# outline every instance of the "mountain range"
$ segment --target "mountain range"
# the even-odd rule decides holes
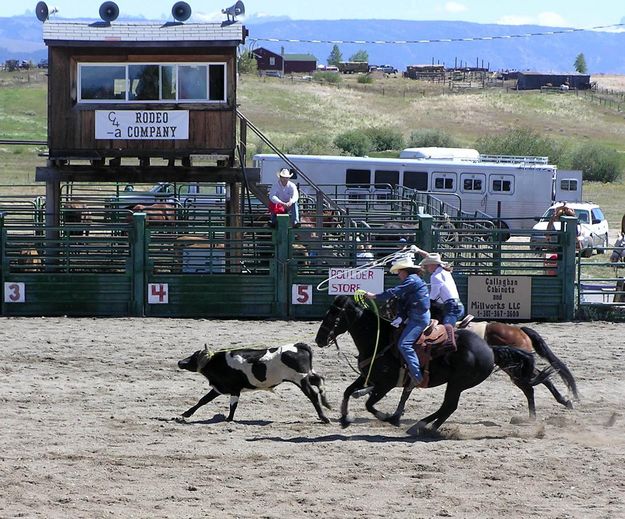
[[[541,26],[516,26],[462,22],[386,20],[341,20],[301,21],[284,18],[267,19],[250,17],[243,22],[250,30],[246,46],[253,48],[264,47],[280,54],[281,50],[290,54],[309,53],[315,55],[319,64],[325,64],[336,41],[345,62],[357,51],[364,50],[368,53],[370,64],[389,64],[402,71],[410,64],[443,64],[447,66],[479,66],[497,70],[528,70],[553,73],[573,73],[575,59],[580,53],[584,54],[589,73],[625,74],[625,60],[622,55],[625,44],[625,32],[580,31]],[[23,15],[9,18],[0,18],[0,62],[13,58],[37,62],[48,55],[42,39],[42,24],[33,16]],[[429,40],[455,40],[444,42],[429,42]],[[390,43],[404,40],[411,43]]]

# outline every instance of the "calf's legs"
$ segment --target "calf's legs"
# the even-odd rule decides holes
[[[207,404],[221,394],[214,389],[211,389],[211,391],[201,398],[196,405],[192,407],[182,414],[183,418],[187,418],[191,416],[201,407]],[[227,416],[226,421],[232,421],[235,412],[238,404],[239,398],[239,394],[232,394],[230,400],[230,409],[228,417]]]
[[[318,386],[319,390],[319,393],[313,389],[311,382],[308,377],[304,377],[298,385],[302,391],[309,399],[312,403],[321,421],[325,423],[329,423],[330,421],[325,415],[322,409],[321,404],[322,399],[325,400],[324,392],[322,394],[323,386]],[[327,399],[324,403],[327,404]]]

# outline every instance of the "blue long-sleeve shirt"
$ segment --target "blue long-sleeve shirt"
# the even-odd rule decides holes
[[[430,300],[429,291],[424,281],[416,274],[410,274],[402,283],[381,293],[376,295],[376,299],[383,302],[388,300],[393,297],[397,297],[399,301],[398,315],[404,319],[408,318],[411,314],[416,315],[421,315],[429,311],[430,307]]]

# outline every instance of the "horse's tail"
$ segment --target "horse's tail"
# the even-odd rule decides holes
[[[534,349],[538,355],[547,360],[550,364],[558,373],[576,400],[579,400],[578,392],[576,382],[572,374],[568,368],[550,349],[542,337],[534,330],[526,326],[522,326],[521,329],[530,339]]]

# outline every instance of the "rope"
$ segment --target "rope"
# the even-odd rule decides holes
[[[368,262],[348,270],[356,272],[382,266],[394,261],[408,252],[412,250],[410,246],[406,246],[401,249],[382,258]],[[328,285],[331,280],[343,275],[343,271],[323,280],[317,285],[316,289],[320,291],[328,290]]]
[[[364,382],[364,387],[368,387],[368,383],[377,354],[379,344],[380,332],[380,317],[378,308],[376,303],[368,299],[364,290],[357,290],[354,295],[354,299],[357,304],[363,308],[372,310],[376,317],[377,321],[376,340],[373,355],[369,367],[367,375]]]

